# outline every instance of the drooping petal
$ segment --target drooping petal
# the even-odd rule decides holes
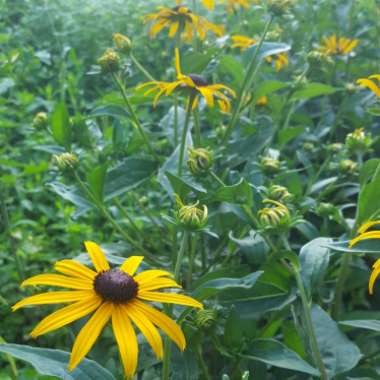
[[[161,20],[152,26],[149,31],[149,35],[152,39],[153,38],[168,24],[168,20],[164,20],[166,19],[162,20]]]
[[[179,27],[179,22],[177,21],[175,22],[174,22],[170,25],[169,32],[169,38],[173,38],[177,32]]]
[[[177,77],[182,76],[181,68],[180,63],[180,57],[179,50],[177,47],[175,50],[175,65],[177,76]]]
[[[79,333],[74,343],[70,357],[69,366],[68,364],[69,370],[73,370],[78,365],[91,349],[97,339],[102,331],[104,327],[109,320],[111,316],[113,308],[113,304],[109,303],[103,303],[96,311],[84,326]]]
[[[357,84],[361,85],[361,86],[369,88],[376,96],[380,97],[380,87],[371,80],[364,78],[357,80]]]
[[[380,273],[380,259],[379,259],[374,263],[373,268],[373,270],[370,276],[368,287],[369,291],[369,294],[373,295],[373,288],[376,280]]]
[[[58,310],[43,319],[39,323],[30,334],[34,338],[43,334],[50,332],[66,325],[74,321],[79,319],[92,312],[102,303],[102,299],[95,294],[87,299],[75,303]]]
[[[137,338],[127,313],[123,309],[120,305],[115,305],[112,315],[112,325],[114,333],[118,346],[126,377],[131,378],[134,374],[136,372],[138,355],[138,347]]]
[[[121,266],[120,269],[125,272],[131,276],[133,276],[144,258],[143,256],[132,256],[128,258],[127,258]]]
[[[97,274],[97,273],[92,270],[84,265],[76,261],[72,260],[62,260],[55,263],[54,268],[57,271],[69,276],[76,277],[93,280]]]
[[[48,292],[28,297],[18,302],[12,307],[12,311],[15,311],[22,307],[34,305],[51,304],[68,303],[82,300],[87,299],[93,295],[93,290],[84,290],[82,291],[79,290],[75,291],[68,291]]]
[[[373,221],[369,221],[361,225],[361,226],[358,230],[358,234],[361,234],[365,232],[370,228],[376,225],[380,225],[380,220],[377,220]]]
[[[380,81],[380,74],[372,74],[374,75],[370,75],[369,78],[370,79],[378,79],[376,80]]]
[[[97,272],[105,271],[110,269],[110,267],[105,255],[101,249],[100,246],[93,242],[89,241],[85,241],[85,246],[88,253]]]
[[[185,350],[186,343],[184,335],[179,325],[166,315],[147,304],[136,299],[130,302],[135,308],[139,310],[155,325],[168,335],[170,339],[174,341],[181,351]]]
[[[57,274],[41,274],[32,277],[22,282],[21,287],[35,285],[48,285],[61,287],[82,290],[89,290],[93,288],[93,284],[91,280],[87,279],[79,278],[73,278]]]
[[[350,249],[352,247],[359,242],[363,240],[372,239],[380,239],[380,231],[376,230],[378,231],[372,231],[366,232],[358,236],[351,240],[350,239],[349,245]]]
[[[207,87],[209,86],[199,87],[201,86],[197,87],[198,90],[202,95],[205,99],[207,106],[211,108],[214,106],[214,99],[213,90],[209,88]]]
[[[145,300],[155,302],[169,303],[187,306],[190,306],[203,309],[203,305],[199,302],[192,298],[181,294],[169,293],[164,293],[149,291],[142,291],[138,293],[137,298]]]
[[[163,356],[163,346],[161,336],[156,328],[144,313],[142,313],[139,309],[135,308],[133,304],[122,305],[122,307],[125,313],[127,313],[132,322],[138,327],[141,332],[145,337],[155,353],[160,360]]]

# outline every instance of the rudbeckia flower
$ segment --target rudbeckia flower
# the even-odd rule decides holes
[[[350,54],[357,45],[358,45],[359,41],[358,39],[351,39],[343,37],[338,38],[335,34],[331,36],[323,38],[323,43],[319,50],[326,55],[346,55]]]
[[[361,78],[357,80],[357,84],[370,89],[377,97],[380,97],[380,89],[379,85],[372,79],[378,80],[376,81],[380,82],[380,74],[376,74],[372,75],[367,78]]]
[[[229,97],[225,95],[224,91],[234,98],[236,96],[234,91],[225,85],[219,84],[208,84],[206,80],[201,76],[196,74],[191,74],[185,75],[181,72],[179,50],[175,49],[175,63],[177,78],[174,82],[153,81],[145,83],[136,88],[139,89],[150,87],[144,94],[146,96],[152,93],[157,92],[153,102],[154,107],[162,95],[170,96],[176,88],[177,89],[186,91],[192,100],[192,108],[195,109],[199,101],[199,96],[203,96],[209,108],[215,106],[215,99],[222,112],[228,112],[231,106]]]
[[[231,48],[240,48],[241,50],[245,50],[258,42],[256,39],[255,39],[240,35],[236,35],[231,37],[232,43]],[[266,56],[265,58],[266,62],[270,63],[270,64],[274,62],[274,66],[276,71],[280,71],[283,67],[289,64],[288,53],[280,53],[272,56]]]
[[[149,305],[145,301],[167,303],[202,308],[202,304],[190,297],[181,294],[157,292],[161,288],[181,288],[168,272],[156,269],[143,271],[135,274],[144,257],[139,256],[132,256],[125,260],[120,268],[111,268],[102,250],[96,243],[87,241],[85,245],[95,270],[73,260],[64,260],[56,262],[55,270],[62,274],[40,274],[25,280],[21,286],[47,285],[65,288],[74,290],[48,292],[28,297],[20,301],[13,306],[13,311],[26,306],[48,304],[70,303],[70,305],[62,308],[45,317],[33,330],[30,335],[34,338],[60,328],[89,314],[93,313],[79,333],[73,345],[69,363],[69,370],[75,369],[91,349],[107,323],[111,320],[113,330],[118,346],[126,377],[131,378],[137,369],[138,347],[137,337],[132,323],[139,329],[146,338],[158,358],[163,358],[163,347],[162,340],[157,327],[167,334],[177,345],[183,351],[186,344],[184,335],[180,327],[166,315]]]
[[[220,0],[221,3],[226,3],[228,13],[232,13],[236,6],[238,6],[242,7],[246,9],[249,7],[249,0]],[[207,8],[210,10],[213,10],[215,6],[215,0],[202,0],[202,4]]]
[[[370,221],[363,224],[358,230],[358,236],[351,240],[350,239],[349,246],[351,248],[359,242],[363,240],[372,239],[380,239],[380,230],[367,231],[371,228],[375,226],[380,226],[380,219],[375,221]],[[369,294],[373,295],[373,287],[377,278],[380,273],[380,258],[373,264],[373,270],[370,277],[368,286],[369,290]]]
[[[196,15],[188,8],[177,3],[178,5],[173,8],[159,7],[158,13],[149,14],[145,16],[145,22],[151,22],[152,24],[149,34],[153,39],[160,31],[166,27],[169,27],[169,37],[173,38],[178,31],[186,41],[191,41],[195,33],[197,33],[200,39],[204,40],[208,31],[212,31],[216,35],[220,37],[225,32],[223,27],[210,22],[204,17]]]

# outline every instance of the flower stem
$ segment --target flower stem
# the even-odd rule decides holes
[[[180,152],[178,164],[178,176],[181,176],[185,150],[187,134],[189,129],[192,105],[194,97],[190,95],[188,101],[188,105],[187,105],[185,121],[182,132],[182,135],[180,148]]]
[[[260,62],[261,61],[257,62],[260,51],[271,24],[273,20],[273,16],[270,17],[265,25],[264,29],[247,70],[246,74],[239,92],[238,95],[236,107],[235,107],[229,124],[227,127],[225,134],[223,138],[223,144],[226,143],[236,124],[242,107],[244,102],[244,96],[247,90],[252,84],[258,72],[260,66]]]
[[[154,157],[157,161],[159,161],[159,157],[158,156],[154,150],[140,122],[129,101],[124,85],[121,80],[116,74],[112,73],[113,78],[121,93],[125,103],[128,111],[132,120],[133,125],[137,128],[143,140],[149,151]]]
[[[201,147],[201,133],[200,124],[198,108],[193,111],[194,117],[195,135],[195,147]]]
[[[137,59],[132,52],[129,55],[132,61],[136,66],[143,74],[147,79],[151,81],[155,81],[155,79],[153,77],[143,66]]]

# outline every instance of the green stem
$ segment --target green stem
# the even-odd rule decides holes
[[[114,202],[117,207],[121,212],[127,219],[133,228],[140,240],[143,240],[144,239],[144,235],[143,235],[138,227],[134,221],[130,216],[129,214],[123,206],[118,198],[115,198]]]
[[[178,253],[174,271],[174,277],[177,282],[179,281],[180,277],[180,272],[184,255],[185,252],[188,245],[190,234],[189,232],[185,230],[183,234],[181,245]]]
[[[194,117],[195,135],[195,147],[201,147],[201,133],[200,124],[198,108],[193,111],[194,113]]]
[[[193,96],[190,95],[188,101],[188,105],[187,105],[185,121],[182,132],[182,135],[180,148],[180,152],[178,164],[178,176],[181,176],[185,150],[187,134],[189,129],[192,105],[193,103]]]
[[[170,370],[171,347],[171,343],[169,338],[167,337],[165,337],[164,344],[164,354],[163,358],[162,375],[162,380],[169,380]]]
[[[200,365],[200,366],[203,376],[202,378],[205,380],[211,380],[210,374],[209,373],[208,368],[204,360],[203,355],[202,348],[201,344],[198,344],[196,349],[198,358],[198,362]]]
[[[237,122],[244,100],[245,92],[249,89],[253,82],[258,72],[260,66],[260,62],[261,61],[257,62],[258,56],[268,31],[273,20],[273,16],[271,16],[266,23],[262,34],[251,61],[249,65],[244,79],[242,85],[238,94],[237,103],[232,115],[231,120],[226,130],[223,140],[223,144],[226,143],[234,128]]]
[[[159,161],[159,157],[158,156],[154,150],[140,122],[129,101],[124,85],[119,77],[114,73],[112,73],[113,78],[119,89],[121,93],[128,111],[132,120],[133,125],[137,128],[143,140],[149,151],[154,157],[157,161]]]
[[[174,118],[173,122],[174,134],[174,143],[175,147],[177,147],[179,142],[178,135],[178,96],[176,95],[174,95]]]
[[[189,267],[187,275],[187,288],[189,288],[191,287],[192,277],[194,267],[195,255],[197,243],[197,234],[194,234],[192,239],[191,240],[191,246],[189,260]]]
[[[154,77],[149,73],[137,59],[132,52],[129,55],[132,61],[136,66],[148,80],[153,81],[155,81]]]

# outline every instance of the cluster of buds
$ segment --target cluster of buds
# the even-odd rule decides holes
[[[357,172],[358,168],[358,164],[355,162],[349,159],[343,159],[345,160],[341,160],[339,164],[339,169],[342,174],[354,174]]]
[[[267,5],[268,3],[268,10],[275,16],[282,16],[287,13],[288,13],[291,6],[293,2],[292,0],[268,0]]]
[[[114,35],[113,33],[113,39],[116,49],[123,53],[125,53],[127,54],[131,51],[132,47],[132,43],[131,41],[128,37],[124,35],[119,33],[115,33]]]
[[[274,174],[280,171],[280,162],[278,159],[270,157],[263,157],[261,160],[260,164],[261,168],[265,174]]]
[[[79,161],[77,156],[75,154],[66,152],[59,154],[53,155],[53,161],[57,166],[60,170],[64,171],[73,169],[77,166]]]
[[[188,159],[187,163],[190,171],[194,176],[201,175],[207,173],[212,166],[213,162],[213,157],[212,152],[207,149],[203,148],[195,148],[197,149],[190,148],[188,152]]]
[[[271,185],[266,192],[268,198],[280,202],[285,202],[290,201],[293,197],[293,196],[288,190],[286,187],[278,185]]]
[[[190,231],[194,231],[199,230],[205,227],[207,223],[208,219],[208,209],[206,205],[200,205],[198,200],[196,203],[187,205],[184,204],[178,195],[176,195],[176,201],[178,208],[176,215],[177,222]]]
[[[118,71],[120,66],[120,57],[114,49],[108,48],[104,53],[98,60],[98,64],[99,64],[103,73],[114,73]]]
[[[307,59],[311,67],[320,67],[322,63],[323,64],[331,65],[334,64],[334,60],[328,55],[318,50],[311,50],[307,55]]]
[[[33,119],[32,125],[37,129],[45,129],[48,125],[48,117],[47,113],[43,112],[38,112]]]
[[[268,199],[264,199],[263,203],[271,205],[270,207],[266,207],[260,210],[259,210],[258,214],[259,220],[263,228],[267,229],[271,229],[288,228],[291,223],[291,217],[289,209],[283,204],[277,201]]]
[[[363,154],[368,152],[373,142],[370,134],[366,134],[363,128],[359,128],[354,131],[355,132],[350,133],[346,136],[345,143],[346,148],[347,148],[350,153],[359,154]]]
[[[215,323],[217,319],[217,311],[212,309],[203,309],[205,310],[200,310],[195,314],[194,321],[196,325],[199,329],[203,329],[207,330],[211,328]]]

